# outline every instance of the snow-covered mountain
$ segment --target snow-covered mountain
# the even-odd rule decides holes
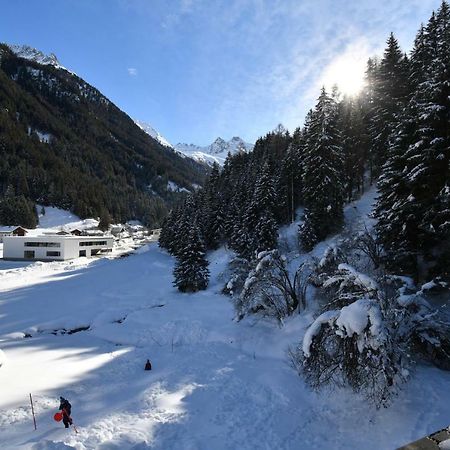
[[[180,143],[173,145],[149,124],[135,119],[135,123],[144,131],[163,145],[170,147],[179,153],[193,159],[198,162],[212,166],[215,163],[223,165],[228,154],[228,153],[235,154],[241,152],[248,152],[253,150],[254,145],[246,142],[239,137],[234,137],[228,141],[226,141],[219,136],[212,144],[205,146],[200,146],[193,144]]]
[[[173,148],[173,147],[166,138],[165,138],[156,130],[149,124],[135,119],[135,123],[144,131],[159,142],[161,144],[165,146]]]
[[[177,144],[174,148],[179,152],[199,162],[205,163],[211,166],[216,163],[222,166],[229,153],[233,155],[240,152],[249,152],[253,150],[253,144],[244,141],[239,137],[236,136],[227,141],[219,137],[211,144],[201,148],[199,145],[191,144]]]
[[[241,152],[250,152],[253,148],[253,144],[247,143],[239,137],[233,137],[229,142],[219,137],[211,144],[203,147],[192,144],[178,143],[174,148],[178,151],[198,161],[211,165],[215,162],[222,166],[228,154],[228,153],[235,154]]]
[[[72,72],[60,64],[55,54],[50,52],[50,55],[46,55],[41,51],[27,45],[7,44],[11,51],[19,57],[33,61],[45,65],[51,65],[59,69],[63,69]]]

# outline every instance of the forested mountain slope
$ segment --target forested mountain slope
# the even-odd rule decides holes
[[[0,156],[2,163],[0,167],[0,223],[6,224],[20,220],[23,225],[34,226],[33,202],[69,209],[81,217],[94,216],[109,216],[118,222],[137,218],[149,224],[157,225],[178,195],[166,189],[169,181],[190,190],[193,184],[201,184],[205,173],[205,168],[165,147],[139,128],[130,118],[96,89],[74,74],[57,66],[19,57],[6,45],[0,45]],[[12,210],[19,212],[12,217]]]

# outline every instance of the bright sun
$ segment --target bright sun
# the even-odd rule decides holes
[[[367,61],[367,51],[359,45],[354,45],[347,48],[344,53],[336,57],[325,69],[322,79],[322,83],[327,89],[331,89],[333,85],[337,85],[342,94],[351,96],[356,95],[361,91],[364,85],[364,79]]]

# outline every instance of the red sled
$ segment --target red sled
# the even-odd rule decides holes
[[[54,419],[55,421],[60,422],[63,418],[63,414],[60,412],[58,412],[54,414]]]

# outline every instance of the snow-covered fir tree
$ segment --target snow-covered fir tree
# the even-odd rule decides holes
[[[364,190],[364,178],[369,150],[369,138],[365,122],[366,109],[363,99],[359,97],[344,97],[339,106],[339,127],[341,132],[342,138],[345,184],[345,200],[352,201],[356,195],[361,195]]]
[[[380,180],[380,195],[376,210],[378,234],[388,253],[388,264],[412,275],[417,279],[426,278],[431,274],[439,275],[444,269],[442,261],[449,260],[448,246],[441,244],[449,239],[446,223],[448,216],[447,207],[444,198],[450,175],[450,129],[449,125],[450,95],[449,73],[450,69],[450,17],[448,4],[443,2],[437,14],[433,14],[425,28],[421,28],[417,36],[411,58],[411,67],[410,84],[413,88],[406,110],[399,115],[399,123],[389,148],[389,157]]]
[[[294,222],[295,218],[295,209],[301,204],[302,180],[302,157],[305,146],[305,141],[300,127],[295,130],[292,138],[292,142],[289,147],[281,163],[279,175],[277,181],[277,195],[279,200],[278,209],[278,214],[280,222]]]
[[[203,243],[199,228],[195,222],[190,227],[188,234],[184,236],[185,244],[177,255],[177,259],[174,270],[174,284],[181,292],[195,292],[206,289],[209,279],[208,263],[206,259],[205,247]]]
[[[202,212],[202,227],[204,231],[203,234],[207,248],[216,249],[222,241],[224,224],[224,216],[222,195],[219,189],[219,179],[220,175],[219,170],[219,166],[215,163],[213,166],[209,179],[203,193],[203,197],[202,201],[203,205]]]
[[[379,175],[382,167],[387,158],[387,149],[389,144],[389,140],[397,122],[396,113],[403,107],[408,91],[408,60],[402,52],[396,39],[392,33],[387,41],[387,46],[385,50],[384,56],[378,66],[370,66],[370,73],[373,83],[373,97],[371,117],[371,122],[369,128],[371,139],[371,149],[370,154],[372,171],[372,179],[376,179]]]
[[[338,126],[338,110],[336,102],[323,88],[317,104],[314,110],[310,115],[305,131],[306,145],[303,162],[303,191],[302,195],[307,211],[304,224],[300,230],[300,238],[305,248],[309,249],[319,240],[324,239],[329,233],[341,226],[343,215],[344,177],[343,172],[343,151],[341,141],[341,136]],[[310,240],[313,235],[316,240]]]

